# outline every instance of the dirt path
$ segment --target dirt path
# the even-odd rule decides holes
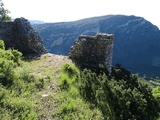
[[[72,63],[72,61],[67,57],[69,56],[65,56],[59,55],[51,54],[47,53],[49,54],[45,54],[41,56],[41,57],[45,59],[43,62],[43,64],[44,64],[51,67],[56,68],[60,68],[63,64],[68,63]]]
[[[55,99],[56,93],[56,88],[58,77],[59,70],[63,64],[68,63],[72,63],[72,61],[66,56],[51,54],[44,54],[37,60],[33,60],[35,61],[31,62],[31,65],[33,68],[34,73],[37,75],[43,76],[47,78],[48,74],[52,77],[49,78],[51,79],[46,85],[44,89],[45,90],[40,91],[37,96],[39,100],[38,107],[38,116],[41,116],[41,120],[53,120],[53,114],[57,106],[54,99]],[[54,119],[56,119],[55,117]]]

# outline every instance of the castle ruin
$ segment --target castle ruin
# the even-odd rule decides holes
[[[6,49],[12,48],[17,49],[23,53],[24,54],[34,54],[39,55],[47,52],[43,45],[43,41],[39,34],[32,28],[30,23],[27,19],[23,18],[18,18],[13,21],[15,22],[0,22],[0,40],[3,40],[5,44]]]
[[[112,58],[113,44],[114,36],[111,34],[99,33],[95,35],[97,36],[87,36],[83,35],[79,36],[78,40],[76,40],[74,44],[71,48],[71,50],[69,54],[69,58],[70,58],[79,66],[83,68],[88,68],[94,71],[95,71],[100,67],[98,66],[102,65],[109,71],[107,72],[111,72],[112,62]]]

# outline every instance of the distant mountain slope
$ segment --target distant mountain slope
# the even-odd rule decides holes
[[[36,20],[30,20],[28,21],[32,24],[44,24],[45,22],[44,21]]]
[[[36,25],[32,26],[39,32],[42,37],[44,41],[44,44],[47,50],[52,53],[57,54],[68,55],[70,48],[79,35],[83,34],[88,35],[95,35],[97,32],[101,32],[114,34],[115,38],[114,42],[113,59],[113,64],[117,63],[121,64],[125,67],[136,73],[145,74],[152,76],[160,76],[160,52],[159,54],[160,46],[160,30],[154,25],[148,21],[141,17],[132,16],[116,15],[107,15],[109,16],[96,17],[84,19],[72,22],[52,23]]]

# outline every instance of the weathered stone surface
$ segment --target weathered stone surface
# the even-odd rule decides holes
[[[43,41],[39,34],[31,27],[31,25],[27,19],[23,18],[18,18],[13,21],[15,22],[0,22],[0,39],[4,40],[5,44],[5,46],[7,49],[10,48],[18,49],[20,51],[24,54],[34,54],[39,55],[47,52],[43,45]]]
[[[112,34],[99,33],[95,36],[87,36],[83,35],[79,36],[78,40],[76,40],[74,44],[71,48],[71,50],[69,54],[69,57],[77,64],[81,67],[84,68],[88,68],[94,70],[95,72],[97,68],[98,69],[100,64],[105,66],[108,71],[110,72],[111,70],[112,62],[112,58],[113,42],[114,38]]]

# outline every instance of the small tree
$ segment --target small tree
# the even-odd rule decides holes
[[[0,21],[11,21],[11,17],[7,15],[9,14],[7,13],[10,13],[8,9],[7,11],[4,7],[4,5],[2,1],[3,0],[0,0]]]

